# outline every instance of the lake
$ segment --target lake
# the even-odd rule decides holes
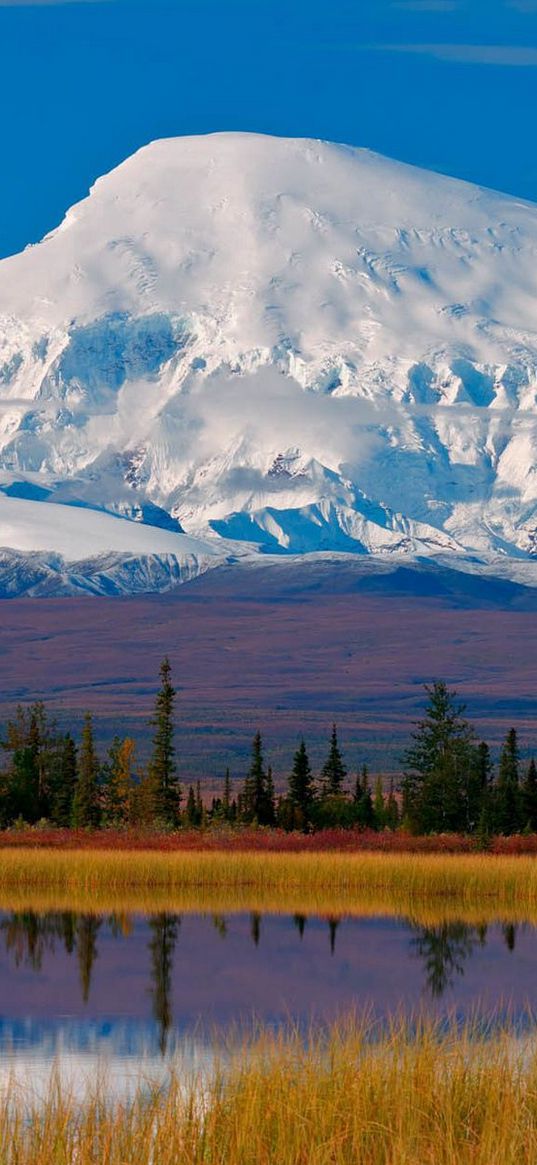
[[[402,1008],[409,1013],[424,1009],[439,1015],[473,1016],[478,1008],[489,1014],[501,1005],[510,1008],[510,1023],[526,1027],[528,1010],[537,1003],[537,928],[531,925],[490,922],[477,925],[455,920],[424,924],[390,916],[326,918],[272,914],[117,914],[100,916],[65,912],[39,912],[0,913],[0,1072],[3,1077],[14,1070],[39,1079],[56,1060],[69,1064],[75,1074],[95,1072],[97,1064],[105,1061],[116,1082],[126,1081],[143,1065],[146,1071],[158,1072],[177,1055],[194,1068],[209,1062],[215,1034],[258,1021],[272,1027],[292,1022],[306,1028],[311,1021],[329,1020],[350,1011],[370,1008],[377,1017],[386,1017]]]

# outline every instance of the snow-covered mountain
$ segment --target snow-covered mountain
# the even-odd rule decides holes
[[[330,553],[421,556],[537,581],[537,206],[343,146],[238,133],[155,142],[96,183],[87,199],[69,211],[62,225],[38,245],[0,263],[0,548],[0,586],[5,591],[158,589],[240,556]]]

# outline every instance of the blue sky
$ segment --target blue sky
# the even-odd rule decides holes
[[[0,95],[3,173],[0,185],[0,255],[13,253],[57,224],[68,206],[85,195],[91,182],[145,142],[160,136],[238,129],[341,140],[537,200],[537,161],[534,124],[537,100],[537,0],[150,0],[27,1],[0,0]]]

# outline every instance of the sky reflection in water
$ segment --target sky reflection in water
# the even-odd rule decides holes
[[[61,912],[40,914],[29,911],[0,914],[0,1085],[13,1068],[40,1081],[57,1058],[69,1063],[79,1082],[95,1073],[104,1058],[116,1085],[142,1070],[153,1079],[168,1061],[179,1055],[184,1066],[196,1069],[210,1063],[213,1033],[258,1020],[273,1027],[292,1020],[306,1027],[313,1020],[328,1020],[348,1011],[369,1008],[380,1018],[403,1008],[409,1013],[425,1008],[436,1014],[474,1015],[479,1006],[487,1015],[509,1004],[514,1027],[536,1003],[537,929],[531,926],[500,923],[473,925],[453,920],[426,926],[395,918],[326,918],[252,914],[204,915],[159,913],[147,916],[122,914],[96,916]]]

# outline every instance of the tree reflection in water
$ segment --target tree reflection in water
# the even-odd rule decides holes
[[[306,915],[301,914],[295,914],[293,917],[293,922],[298,931],[300,939],[303,940],[307,919]]]
[[[77,960],[81,995],[85,1004],[89,1002],[100,929],[105,925],[112,936],[118,939],[129,937],[135,922],[130,914],[118,912],[111,915],[77,914],[67,911],[42,914],[30,910],[11,913],[0,918],[0,930],[3,934],[6,950],[12,957],[16,967],[28,967],[40,973],[46,952],[54,953],[58,946]],[[478,947],[485,947],[487,940],[487,925],[469,925],[459,920],[424,926],[410,922],[412,951],[422,961],[427,988],[433,998],[438,999],[464,974],[467,962]],[[148,916],[150,968],[150,993],[153,1017],[157,1025],[160,1051],[164,1055],[167,1049],[169,1032],[173,1021],[172,1006],[173,961],[181,920],[177,914],[163,912]],[[327,925],[330,953],[335,955],[337,933],[342,920],[339,916],[325,916],[323,922]],[[257,948],[260,942],[263,916],[255,910],[249,917],[250,940]],[[504,942],[510,953],[516,949],[517,925],[505,922],[500,929]],[[228,934],[228,923],[224,915],[214,914],[208,917],[219,937],[224,941]],[[308,920],[306,915],[298,913],[290,918],[299,940],[303,939]]]
[[[102,917],[91,915],[79,915],[76,927],[76,948],[82,997],[85,1004],[89,1001],[93,968],[97,953],[97,936],[102,923]]]
[[[261,927],[261,921],[262,915],[258,912],[253,912],[250,916],[250,933],[255,946],[257,947],[260,941]]]
[[[444,922],[436,926],[412,926],[413,934],[411,944],[424,965],[427,986],[433,998],[440,998],[455,981],[456,976],[464,976],[465,965],[477,946],[483,947],[486,943],[487,928],[471,926],[462,922]]]
[[[181,920],[179,916],[166,913],[150,916],[148,924],[152,934],[149,946],[151,958],[151,983],[152,1009],[153,1017],[159,1026],[159,1045],[162,1056],[166,1054],[169,1031],[172,1023],[171,991],[174,954]]]
[[[502,925],[502,933],[506,947],[511,952],[515,951],[517,934],[517,926],[511,923]]]
[[[1,919],[0,928],[4,935],[6,951],[14,956],[15,967],[28,966],[35,971],[41,971],[43,956],[47,951],[54,953],[58,941],[62,944],[67,954],[71,954],[75,947],[75,937],[76,915],[69,912],[56,912],[44,915],[31,911],[13,913]]]

